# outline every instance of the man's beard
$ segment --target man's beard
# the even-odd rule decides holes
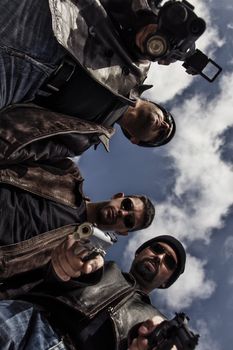
[[[117,215],[115,208],[112,207],[108,205],[104,205],[103,207],[99,208],[99,210],[97,212],[97,223],[101,225],[113,225],[116,223]]]
[[[158,273],[159,267],[159,262],[157,263],[152,259],[147,258],[142,261],[135,262],[134,267],[134,269],[136,273],[140,278],[141,281],[141,279],[147,282],[152,282]],[[153,263],[154,269],[152,270],[150,270],[148,266],[144,263],[148,262]]]

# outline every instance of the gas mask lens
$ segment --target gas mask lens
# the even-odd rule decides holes
[[[149,36],[146,41],[146,52],[155,59],[160,57],[166,54],[168,47],[167,41],[163,36],[154,34],[150,36]]]

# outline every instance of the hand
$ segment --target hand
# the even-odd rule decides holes
[[[133,340],[128,349],[129,350],[147,350],[148,348],[148,343],[147,336],[155,329],[157,325],[164,321],[164,319],[163,318],[159,316],[155,316],[153,319],[149,319],[142,323],[138,330],[138,337],[133,339]],[[177,350],[176,346],[173,346],[171,350]],[[153,350],[156,350],[156,347],[154,347]]]
[[[56,274],[60,279],[64,281],[68,281],[72,278],[76,278],[83,274],[88,274],[97,270],[103,266],[104,261],[102,256],[98,255],[92,259],[85,262],[81,260],[86,256],[90,254],[90,251],[82,244],[78,241],[73,238],[73,235],[69,235],[65,240],[54,249],[51,260],[53,268]]]
[[[146,337],[148,335],[153,331],[156,326],[156,324],[152,321],[154,320],[148,320],[142,323],[138,330],[138,337],[133,339],[133,340],[128,350],[147,350],[148,346],[148,341]]]

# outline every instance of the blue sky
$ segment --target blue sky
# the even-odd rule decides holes
[[[100,147],[95,151],[90,149],[78,162],[85,179],[84,191],[94,201],[105,199],[120,191],[127,193],[145,193],[156,203],[157,214],[151,228],[134,234],[127,238],[122,238],[109,253],[107,257],[116,260],[126,271],[133,256],[133,252],[139,244],[155,235],[164,234],[171,234],[181,239],[187,248],[188,256],[186,272],[174,286],[166,291],[155,292],[152,297],[154,304],[170,317],[173,311],[183,310],[188,313],[191,319],[191,324],[201,335],[199,350],[221,350],[232,349],[233,335],[231,328],[233,320],[233,271],[232,267],[233,259],[233,175],[232,168],[233,158],[232,154],[233,144],[232,140],[233,130],[233,59],[232,55],[233,47],[233,3],[229,0],[218,1],[214,0],[196,0],[191,3],[196,6],[196,12],[207,21],[208,29],[196,45],[223,66],[224,71],[215,83],[210,84],[199,77],[189,77],[179,63],[164,67],[153,64],[148,79],[148,83],[154,82],[154,87],[147,96],[153,100],[162,103],[172,111],[177,123],[177,134],[170,144],[158,149],[143,149],[132,145],[123,137],[119,127],[110,144],[111,152],[107,153]]]

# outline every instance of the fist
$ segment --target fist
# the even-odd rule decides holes
[[[83,274],[88,274],[97,270],[103,266],[104,262],[103,258],[100,254],[87,261],[83,261],[83,258],[90,254],[90,250],[81,243],[73,238],[73,235],[69,235],[65,240],[54,249],[51,260],[53,268],[56,274],[60,279],[64,281],[68,281],[72,278],[76,278]]]
[[[144,322],[143,322],[139,328],[138,331],[138,337],[133,339],[133,340],[128,350],[147,350],[148,348],[148,341],[146,337],[153,331],[156,326],[155,322],[152,321],[154,320],[148,320]]]
[[[149,319],[143,322],[140,326],[138,330],[138,337],[133,339],[128,349],[129,350],[148,350],[148,342],[147,338],[150,333],[162,322],[165,320],[160,316],[156,316],[151,319]],[[173,346],[171,350],[177,350],[176,346]],[[152,350],[156,350],[155,346]]]

